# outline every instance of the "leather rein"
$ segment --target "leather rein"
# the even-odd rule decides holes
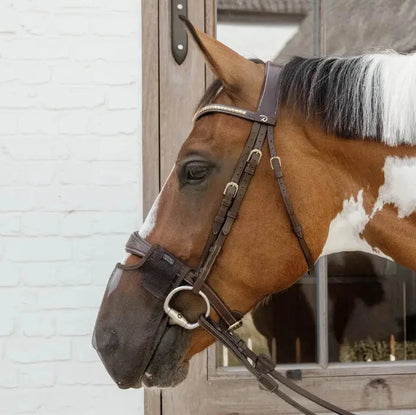
[[[142,264],[148,262],[158,267],[158,276],[163,281],[151,283],[160,285],[157,290],[163,293],[164,309],[170,320],[170,324],[176,324],[186,329],[193,329],[200,326],[231,350],[241,362],[257,379],[263,387],[272,392],[305,415],[315,414],[280,390],[279,383],[307,399],[339,415],[353,415],[353,414],[326,401],[309,392],[275,370],[275,363],[265,354],[256,355],[233,331],[242,325],[242,314],[231,310],[206,282],[212,268],[238,215],[239,210],[251,180],[261,159],[263,144],[267,140],[270,158],[270,166],[274,173],[278,187],[294,233],[307,263],[310,275],[315,276],[314,263],[311,252],[304,238],[302,228],[297,219],[285,185],[280,159],[277,155],[274,139],[274,128],[276,124],[278,108],[278,86],[281,68],[268,62],[265,65],[265,78],[257,112],[220,104],[210,104],[199,109],[195,115],[194,121],[209,113],[221,113],[245,119],[253,122],[252,128],[231,179],[226,185],[221,203],[212,225],[211,232],[206,242],[200,262],[196,270],[192,269],[162,247],[150,244],[136,232],[132,234],[126,246],[126,251],[142,257]],[[206,304],[206,312],[194,323],[188,322],[182,313],[170,307],[170,301],[175,294],[184,290],[189,290],[201,296]],[[220,317],[218,323],[209,317],[212,306]]]

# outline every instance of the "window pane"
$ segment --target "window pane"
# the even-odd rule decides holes
[[[416,273],[385,259],[369,254],[355,253],[346,253],[335,254],[328,256],[329,335],[329,361],[334,362],[346,362],[359,361],[363,362],[405,360],[416,359]]]
[[[267,353],[277,364],[292,363],[309,363],[317,361],[316,356],[316,281],[309,276],[305,276],[290,288],[281,293],[272,295],[262,303],[251,313],[245,317],[243,327],[236,332],[247,341],[248,345],[257,353]],[[226,366],[239,365],[238,361],[220,345],[217,345],[217,362],[219,366]]]
[[[312,0],[301,0],[294,2],[271,2],[267,1],[241,2],[217,0],[217,38],[244,56],[251,58],[259,58],[263,60],[271,60],[279,64],[286,63],[292,55],[313,56],[313,19]],[[269,354],[277,363],[316,362],[316,281],[307,276],[286,291],[272,296],[244,318],[244,325],[237,332],[255,352]],[[216,360],[218,366],[231,366],[240,365],[236,358],[221,345],[217,344]],[[298,38],[301,31],[307,39],[299,42]]]

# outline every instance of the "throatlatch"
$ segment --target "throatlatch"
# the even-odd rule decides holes
[[[242,363],[258,380],[266,388],[303,413],[309,415],[315,414],[297,402],[279,389],[279,383],[320,406],[340,415],[354,415],[322,399],[307,391],[275,370],[275,365],[268,356],[255,354],[233,331],[241,325],[242,314],[231,310],[207,283],[210,272],[238,215],[239,210],[252,178],[263,155],[263,145],[267,138],[271,167],[274,172],[279,190],[294,233],[297,238],[311,275],[315,274],[312,254],[304,237],[302,228],[297,219],[285,185],[280,158],[278,157],[274,141],[274,127],[276,123],[278,107],[278,87],[281,68],[268,62],[265,66],[265,78],[257,112],[220,104],[211,104],[203,107],[194,116],[195,121],[209,113],[221,113],[242,118],[253,122],[251,131],[231,179],[225,187],[221,203],[212,225],[211,232],[206,242],[199,265],[195,270],[184,264],[172,254],[157,245],[151,245],[136,232],[130,238],[126,246],[127,252],[143,257],[137,268],[145,273],[141,285],[158,300],[164,300],[164,310],[168,315],[172,324],[177,324],[187,329],[194,329],[199,325],[230,349]],[[207,307],[205,313],[199,317],[198,322],[188,322],[182,313],[170,307],[170,300],[178,291],[191,290],[203,298]],[[146,279],[146,267],[156,267],[159,278]],[[220,320],[217,324],[209,316],[211,306],[218,313]],[[164,313],[162,307],[158,313]]]

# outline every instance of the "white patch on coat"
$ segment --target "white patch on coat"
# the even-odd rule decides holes
[[[353,197],[343,202],[343,209],[332,221],[329,228],[328,237],[322,252],[321,256],[344,251],[360,251],[375,254],[391,260],[392,259],[380,251],[377,247],[373,247],[362,237],[362,233],[367,225],[371,220],[376,212],[382,210],[385,204],[392,204],[398,209],[398,218],[403,218],[411,214],[416,211],[416,157],[409,158],[409,157],[402,158],[390,156],[386,158],[383,170],[385,179],[384,183],[379,189],[377,200],[370,215],[366,214],[363,204],[363,190],[359,191],[356,199]]]
[[[378,211],[382,210],[385,204],[392,204],[398,209],[398,218],[403,218],[410,215],[416,211],[416,157],[410,158],[387,157],[383,168],[385,179],[384,184],[380,187],[378,197],[372,213],[371,217]]]
[[[139,235],[144,239],[151,233],[154,228],[156,224],[157,214],[160,196],[160,192],[159,194],[155,200],[146,218],[139,231]]]
[[[363,204],[363,189],[358,192],[357,198],[351,197],[343,202],[343,208],[332,221],[330,225],[327,240],[320,256],[328,255],[333,253],[349,251],[359,251],[374,254],[391,260],[391,258],[384,254],[377,248],[373,248],[361,235],[369,221],[371,217],[365,211]]]
[[[159,194],[155,200],[146,218],[139,231],[140,236],[145,239],[152,231],[156,225],[158,208],[161,195],[164,189],[167,182],[172,174],[174,170],[175,166],[173,166]]]

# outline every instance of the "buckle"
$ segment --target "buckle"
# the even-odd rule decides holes
[[[270,164],[273,171],[274,169],[272,161],[275,159],[279,161],[278,162],[281,168],[281,161],[280,157],[276,156],[274,156],[270,158]]]
[[[252,154],[258,154],[259,157],[257,161],[257,165],[258,165],[262,157],[262,151],[258,149],[253,149],[249,154],[249,155],[246,161],[248,162],[250,161],[252,156],[254,155]]]
[[[232,187],[234,188],[234,192],[232,198],[236,198],[235,197],[238,191],[239,187],[239,185],[235,182],[228,182],[224,190],[223,195],[226,195],[227,192],[230,187]]]
[[[169,304],[173,296],[177,293],[181,291],[190,291],[194,288],[190,286],[181,286],[172,290],[168,295],[165,300],[163,308],[165,312],[169,317],[169,324],[174,325],[178,325],[186,329],[191,330],[196,328],[199,326],[199,322],[191,323],[186,319],[184,315],[175,309],[171,308]],[[199,291],[199,295],[203,298],[206,304],[207,308],[205,313],[205,317],[208,318],[211,310],[209,301],[207,297],[203,292]]]

